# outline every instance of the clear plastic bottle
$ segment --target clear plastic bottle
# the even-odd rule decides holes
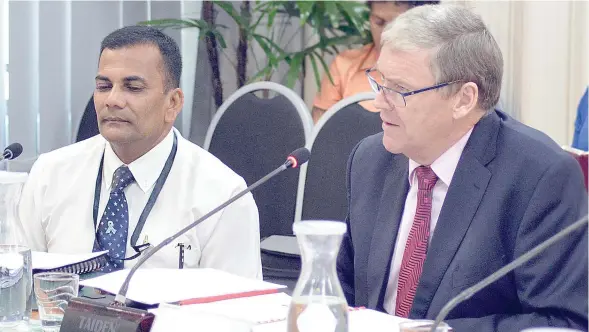
[[[348,306],[336,272],[336,261],[343,236],[346,231],[346,224],[342,222],[330,221],[302,221],[294,224],[293,229],[298,241],[302,258],[302,266],[301,273],[292,296],[288,317],[288,332],[348,332]]]

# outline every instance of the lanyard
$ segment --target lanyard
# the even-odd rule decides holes
[[[137,246],[137,242],[148,216],[156,202],[157,197],[158,197],[169,174],[177,151],[177,136],[174,131],[174,139],[172,149],[167,159],[163,169],[160,175],[156,181],[155,186],[141,214],[131,238],[132,247],[136,252],[136,254],[128,258],[124,258],[123,260],[131,260],[137,258],[143,250],[147,249],[150,245],[148,242]],[[104,160],[104,154],[103,152],[98,172],[96,182],[93,209],[93,219],[95,232],[96,232],[98,219],[97,220],[101,192]],[[98,242],[98,237],[95,233],[95,242],[102,251],[103,247]]]

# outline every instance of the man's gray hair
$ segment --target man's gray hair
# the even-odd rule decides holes
[[[480,17],[465,7],[458,5],[426,5],[411,9],[399,16],[390,24],[386,27],[382,34],[382,45],[403,51],[426,50],[432,50],[430,69],[437,83],[442,83],[455,81],[472,82],[477,85],[479,93],[478,106],[487,111],[492,110],[499,101],[503,69],[503,61],[500,48]],[[461,85],[455,84],[448,91],[448,95],[455,93]]]

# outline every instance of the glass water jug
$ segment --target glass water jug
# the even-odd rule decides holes
[[[294,224],[293,229],[298,241],[302,258],[302,267],[300,275],[293,293],[288,316],[288,332],[348,332],[348,306],[336,272],[336,261],[343,236],[346,231],[346,224],[342,222],[330,221],[302,221]]]

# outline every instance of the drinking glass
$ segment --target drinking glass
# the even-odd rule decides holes
[[[64,314],[70,299],[78,296],[79,284],[79,275],[70,273],[48,272],[50,273],[40,273],[34,275],[34,292],[38,307],[39,315],[41,322],[43,332],[58,332],[61,326]]]

